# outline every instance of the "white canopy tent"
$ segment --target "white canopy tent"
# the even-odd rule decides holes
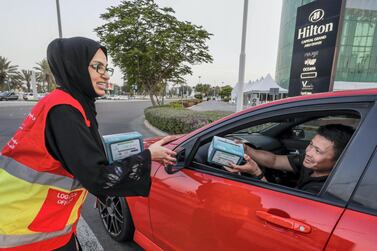
[[[251,93],[270,93],[271,88],[277,88],[279,94],[284,93],[288,93],[288,90],[285,89],[279,86],[273,79],[270,74],[267,74],[266,77],[263,78],[263,76],[261,79],[254,82],[249,86],[247,86],[248,88],[244,90],[244,94]]]
[[[243,91],[244,99],[244,104],[250,104],[255,105],[255,103],[259,103],[263,101],[266,101],[270,99],[275,99],[276,97],[281,98],[288,93],[288,90],[281,87],[274,81],[270,74],[267,74],[266,76],[256,80],[245,83]],[[239,85],[237,83],[232,91],[231,96],[232,100],[235,100],[237,97]],[[275,94],[271,94],[271,90],[273,90]]]

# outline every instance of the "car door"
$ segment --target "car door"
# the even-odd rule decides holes
[[[347,250],[360,251],[371,251],[377,249],[377,241],[376,237],[377,225],[377,152],[376,150],[361,181],[358,186],[347,209],[342,216],[333,233],[326,249],[328,251],[342,250],[347,251]]]
[[[166,250],[250,250],[250,247],[254,250],[322,250],[332,230],[344,209],[303,197],[287,194],[282,191],[275,191],[257,184],[249,185],[244,183],[186,169],[170,176],[161,168],[156,175],[150,197],[150,212],[154,237],[157,245]]]
[[[339,188],[338,176],[329,180],[326,187],[320,195],[314,195],[293,189],[252,179],[246,180],[240,176],[220,171],[213,171],[205,166],[193,162],[178,172],[171,174],[167,173],[165,168],[159,168],[153,179],[153,184],[149,199],[151,224],[155,243],[164,250],[313,250],[323,250],[337,222],[344,211],[345,206],[350,194],[344,191],[339,197],[334,197],[337,192],[330,189]],[[345,154],[337,163],[336,174],[347,168],[349,164],[357,160],[358,164],[354,169],[358,170],[365,167],[366,161],[360,156],[352,156]],[[362,140],[368,135],[360,130],[348,146],[347,151],[357,151],[361,145],[367,146]],[[356,186],[356,182],[351,182],[346,186],[351,188]],[[284,110],[278,110],[279,116],[284,116]],[[214,133],[210,129],[203,134],[210,135]],[[329,109],[330,104],[323,107],[317,109]],[[221,125],[217,127],[225,129],[226,125]]]

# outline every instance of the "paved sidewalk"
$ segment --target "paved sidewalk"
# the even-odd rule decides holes
[[[236,110],[236,105],[234,104],[229,103],[221,101],[216,101],[210,100],[212,101],[205,101],[189,108],[190,109],[196,111],[228,111],[235,112]]]

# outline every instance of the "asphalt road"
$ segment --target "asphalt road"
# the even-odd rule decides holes
[[[97,119],[99,124],[100,132],[102,135],[126,132],[133,131],[137,131],[145,137],[149,137],[154,136],[143,124],[144,119],[143,114],[143,110],[152,104],[148,101],[137,101],[123,101],[97,102]],[[95,200],[94,196],[90,195],[83,207],[82,212],[82,216],[93,233],[104,250],[110,250],[114,251],[123,250],[142,250],[135,242],[119,243],[111,239],[104,230],[97,211],[93,206]],[[0,147],[2,148],[13,135],[25,117],[32,108],[32,104],[8,101],[2,101],[0,104]],[[84,247],[84,250],[92,250],[94,248]]]

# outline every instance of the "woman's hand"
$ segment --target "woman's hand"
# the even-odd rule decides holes
[[[236,173],[240,172],[252,174],[250,175],[255,176],[259,176],[262,172],[257,163],[253,160],[246,154],[244,156],[245,161],[246,159],[246,164],[242,165],[237,165],[230,163],[229,162],[230,167],[223,166],[225,167],[223,168],[232,173]]]
[[[151,156],[152,161],[156,161],[159,162],[164,165],[174,165],[176,161],[175,154],[176,156],[176,152],[162,146],[168,142],[173,140],[179,137],[180,136],[167,136],[162,139],[150,145],[148,149],[150,150]]]

